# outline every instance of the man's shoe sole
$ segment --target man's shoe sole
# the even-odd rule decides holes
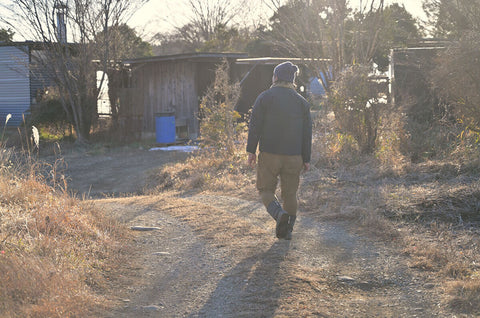
[[[283,213],[280,217],[279,221],[277,222],[276,229],[276,237],[280,239],[281,239],[285,238],[288,232],[288,227],[289,217],[288,213]]]

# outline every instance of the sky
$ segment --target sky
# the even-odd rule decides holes
[[[161,32],[165,32],[171,30],[176,26],[180,26],[186,23],[189,13],[189,6],[185,4],[187,0],[151,0],[134,14],[129,23],[130,26],[135,27],[138,32],[146,37]],[[425,19],[425,15],[422,8],[422,0],[385,0],[385,6],[394,3],[398,3],[405,6],[406,10],[411,13],[414,18]],[[254,12],[243,13],[244,16],[251,17],[263,16],[264,19],[268,19],[272,10],[265,6],[264,0],[251,0],[247,2],[250,4],[258,3],[258,5],[253,5]],[[370,3],[370,0],[350,0],[351,7],[359,8],[361,2],[364,7],[366,3]],[[242,16],[241,11],[237,16]]]
[[[394,3],[398,3],[405,6],[406,10],[410,13],[411,13],[414,18],[418,18],[423,19],[425,18],[425,14],[422,8],[422,0],[387,0],[385,5],[388,5]]]
[[[130,26],[135,28],[140,36],[148,41],[154,34],[161,32],[167,32],[172,30],[176,27],[184,25],[188,20],[190,14],[188,0],[149,0],[143,7],[136,12],[128,22]],[[251,25],[255,22],[258,23],[259,17],[265,21],[272,15],[272,10],[265,5],[266,2],[279,1],[282,0],[201,0],[202,2],[213,1],[227,3],[232,6],[242,1],[246,1],[251,7],[248,12],[245,8],[237,8],[236,17],[245,23]],[[395,2],[405,6],[406,10],[410,12],[414,18],[426,19],[422,7],[422,0],[385,0],[385,4],[388,5]],[[364,7],[366,3],[370,3],[371,0],[350,0],[351,7],[358,8],[361,2]],[[0,15],[2,11],[1,5],[7,5],[11,0],[0,0]],[[17,34],[15,40],[20,41]]]

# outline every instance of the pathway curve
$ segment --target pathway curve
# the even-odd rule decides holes
[[[166,193],[155,196],[132,196],[100,199],[101,194],[140,193],[149,170],[179,158],[174,154],[153,154],[143,151],[127,154],[123,153],[93,156],[89,158],[68,157],[68,174],[72,180],[71,186],[80,193],[90,192],[95,194],[91,202],[99,208],[130,226],[152,226],[160,230],[133,233],[132,252],[133,263],[126,265],[121,274],[125,276],[113,290],[119,303],[114,312],[106,313],[104,317],[451,317],[442,313],[439,299],[425,273],[409,267],[408,260],[394,245],[360,235],[353,223],[321,220],[322,209],[300,213],[292,242],[274,238],[274,223],[258,202],[218,194],[183,196],[176,193]]]

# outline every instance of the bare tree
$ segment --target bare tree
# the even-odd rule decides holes
[[[219,0],[214,2],[197,0],[189,0],[188,2],[193,12],[193,14],[190,23],[196,27],[200,33],[200,34],[206,41],[210,40],[212,36],[214,36],[216,29],[220,26],[225,26],[232,20],[234,13],[229,10],[231,1],[225,0]]]
[[[3,6],[11,12],[10,17],[3,17],[4,22],[13,27],[20,21],[23,28],[18,28],[24,37],[40,41],[43,45],[42,53],[35,56],[38,63],[52,75],[55,82],[59,89],[63,107],[73,123],[77,138],[77,142],[83,143],[88,140],[92,122],[96,112],[96,104],[100,90],[97,86],[96,73],[99,64],[102,71],[106,74],[112,54],[108,44],[111,39],[109,30],[113,26],[117,26],[128,19],[135,10],[148,0],[46,0],[42,1],[30,0],[11,0],[9,6]],[[98,60],[96,65],[91,61]]]
[[[190,51],[194,50],[203,51],[228,51],[237,50],[244,44],[245,40],[244,33],[247,28],[242,25],[242,19],[246,19],[245,14],[249,10],[251,3],[246,0],[233,1],[223,0],[185,0],[185,4],[189,9],[187,15],[187,22],[180,26],[174,26],[174,31],[169,34],[165,34],[159,33],[154,36],[154,41],[159,42],[163,46],[162,50],[169,52],[172,48],[178,51]]]
[[[479,8],[480,4],[480,0],[423,0],[422,2],[424,10],[427,16],[429,25],[432,29],[432,33],[436,36],[441,37],[446,37],[454,39],[460,38],[465,34],[471,31],[478,32],[480,31],[480,13]]]
[[[275,13],[271,20],[272,31],[265,40],[280,49],[280,54],[296,57],[310,58],[308,63],[311,71],[315,73],[328,91],[330,84],[347,64],[367,64],[371,62],[378,44],[378,35],[381,29],[381,16],[384,5],[384,0],[369,0],[364,2],[365,6],[354,15],[347,0],[290,0],[285,2],[277,0],[265,0]],[[368,16],[371,23],[367,26],[364,22]],[[329,74],[330,76],[321,77],[318,73]],[[330,59],[329,63],[324,62],[326,58]]]
[[[270,19],[270,32],[264,32],[263,40],[272,46],[275,54],[283,56],[293,57],[314,58],[313,60],[309,60],[309,69],[315,73],[331,74],[330,65],[336,70],[337,66],[343,64],[343,45],[338,42],[343,40],[342,32],[342,27],[345,16],[336,20],[341,20],[340,27],[335,30],[337,34],[333,35],[329,25],[330,19],[333,14],[335,19],[343,13],[335,7],[335,11],[329,9],[327,0],[310,1],[306,0],[293,1],[291,0],[286,2],[275,0],[266,1],[274,14]],[[315,74],[319,79],[323,80],[324,87],[328,88],[329,82],[326,77],[321,77],[320,74]],[[333,62],[325,63],[324,58],[329,58]],[[331,25],[338,25],[336,21]]]

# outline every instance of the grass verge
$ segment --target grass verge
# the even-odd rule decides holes
[[[35,164],[25,168],[8,149],[0,148],[0,317],[92,317],[105,308],[112,305],[113,300],[102,295],[114,278],[111,274],[124,260],[126,242],[128,238],[127,231],[116,221],[106,218],[89,204],[71,196],[49,185],[37,173]],[[32,162],[30,159],[22,162]]]

